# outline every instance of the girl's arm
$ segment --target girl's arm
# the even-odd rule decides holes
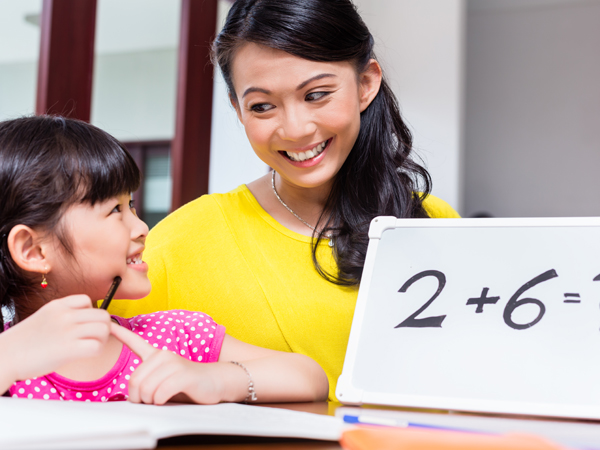
[[[322,368],[313,360],[305,355],[275,351],[250,345],[225,335],[218,363],[201,363],[193,362],[167,351],[158,350],[130,331],[112,323],[112,333],[140,357],[144,361],[132,375],[129,381],[129,399],[133,402],[163,404],[170,400],[206,404],[212,404],[222,402],[243,402],[249,394],[249,376],[243,368],[229,361],[236,361],[242,363],[251,375],[258,402],[292,402],[325,400],[328,393],[328,380]]]
[[[49,302],[29,317],[0,334],[0,395],[6,392],[14,382],[48,374],[68,363],[81,358],[93,356],[100,352],[108,340],[110,333],[110,316],[106,311],[93,308],[90,298],[85,295],[75,295]]]

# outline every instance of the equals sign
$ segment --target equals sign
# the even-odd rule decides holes
[[[576,293],[566,293],[564,294],[565,298],[564,303],[581,303],[580,294]]]

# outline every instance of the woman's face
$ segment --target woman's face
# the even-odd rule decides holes
[[[279,50],[250,43],[240,48],[235,55],[232,67],[232,76],[236,97],[232,102],[243,125],[251,145],[261,160],[276,170],[285,181],[299,187],[312,188],[330,184],[350,153],[360,130],[360,114],[370,103],[378,91],[381,79],[381,69],[373,59],[364,73],[359,74],[351,62],[316,62],[300,58]]]

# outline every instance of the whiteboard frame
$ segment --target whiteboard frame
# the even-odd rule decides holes
[[[381,216],[373,219],[368,233],[369,243],[343,367],[336,389],[336,397],[342,404],[353,405],[366,404],[463,411],[502,414],[512,414],[600,420],[600,406],[554,404],[550,403],[538,403],[457,398],[444,398],[398,394],[364,390],[354,386],[352,382],[365,311],[367,306],[377,251],[380,240],[385,231],[398,228],[414,228],[525,227],[600,227],[600,217],[528,218],[480,218],[458,219],[400,219],[390,216]]]

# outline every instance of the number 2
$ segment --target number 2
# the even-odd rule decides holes
[[[435,277],[438,281],[438,286],[437,290],[434,294],[425,304],[406,319],[393,328],[409,327],[414,328],[440,327],[446,316],[447,315],[422,318],[417,318],[417,316],[425,310],[440,294],[444,288],[446,283],[446,277],[442,272],[434,270],[426,270],[415,275],[405,282],[398,292],[405,293],[412,284],[423,278],[431,276]]]

